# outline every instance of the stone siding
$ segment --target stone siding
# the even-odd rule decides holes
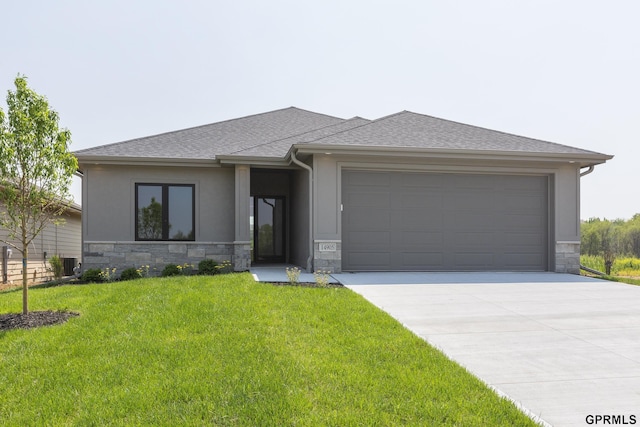
[[[323,241],[314,241],[314,271],[328,271],[331,273],[340,273],[342,264],[341,245],[341,241],[337,240],[328,242],[330,241],[323,240]],[[336,243],[336,251],[320,251],[320,247],[321,243]]]
[[[556,272],[561,273],[580,274],[580,242],[556,242],[555,257],[556,264],[555,269]]]
[[[124,269],[132,267],[138,268],[142,266],[149,266],[150,275],[159,275],[167,264],[181,265],[185,264],[193,264],[196,269],[199,262],[205,259],[212,259],[220,263],[227,261],[231,263],[235,271],[246,271],[249,267],[251,262],[246,260],[250,255],[250,245],[246,244],[222,243],[213,242],[207,243],[197,242],[85,242],[83,246],[84,256],[83,271],[93,268],[117,268],[117,275]]]

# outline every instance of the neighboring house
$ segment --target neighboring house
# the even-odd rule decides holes
[[[51,256],[56,255],[64,259],[71,259],[67,262],[79,262],[81,258],[82,246],[81,231],[82,233],[81,209],[80,205],[72,204],[62,217],[64,223],[59,225],[51,224],[47,225],[29,246],[28,263],[28,277],[30,283],[49,280],[53,277],[47,261]],[[22,284],[22,257],[19,251],[3,242],[0,242],[0,249],[5,245],[9,251],[0,251],[0,283]],[[8,231],[0,227],[0,239],[8,240]],[[18,240],[10,240],[16,246],[21,247]],[[10,257],[5,258],[5,253],[11,253]],[[7,268],[5,277],[5,262]],[[0,210],[3,208],[0,203]]]
[[[406,111],[371,121],[357,117],[346,120],[294,107],[83,150],[76,152],[83,175],[83,267],[88,268],[147,266],[160,269],[167,263],[196,263],[205,258],[230,261],[237,271],[259,263],[292,263],[311,270],[350,271],[536,271],[579,272],[580,234],[579,210],[581,169],[603,163],[613,156],[431,117]]]

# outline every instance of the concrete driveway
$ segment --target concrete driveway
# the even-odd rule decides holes
[[[640,424],[640,287],[563,274],[545,273],[345,273],[332,275],[340,282],[387,312],[416,334],[436,347],[502,394],[506,395],[534,418],[554,426],[613,425]]]

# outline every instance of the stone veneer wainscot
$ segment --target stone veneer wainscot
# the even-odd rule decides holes
[[[202,259],[212,259],[220,263],[224,261],[230,261],[235,271],[246,271],[250,265],[250,245],[245,242],[99,242],[85,242],[83,246],[84,255],[83,264],[83,270],[94,268],[116,268],[118,272],[131,267],[137,268],[148,265],[152,275],[158,275],[167,264],[181,265],[187,263],[196,266]]]

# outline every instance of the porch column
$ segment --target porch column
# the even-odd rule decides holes
[[[235,165],[235,236],[234,245],[233,266],[235,271],[245,271],[251,266],[250,239],[251,241],[250,230],[250,166],[246,165]]]

